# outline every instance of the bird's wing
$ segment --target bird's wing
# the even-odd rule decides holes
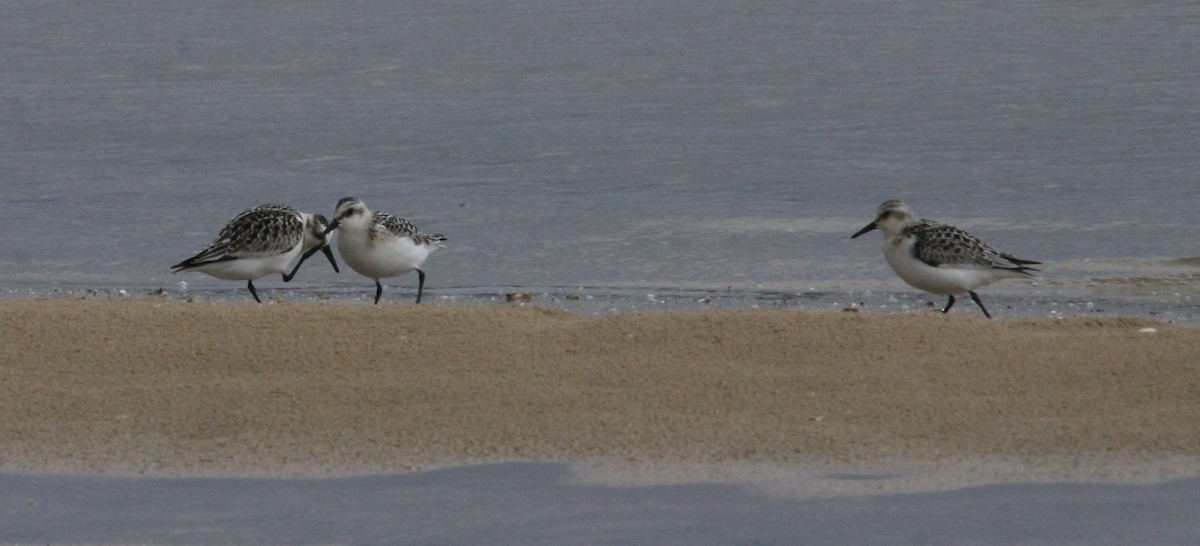
[[[922,220],[905,229],[906,233],[915,238],[914,251],[918,259],[934,267],[987,268],[1022,269],[1021,261],[1015,261],[967,232],[953,226]]]
[[[267,257],[286,253],[300,243],[303,237],[303,224],[298,212],[290,207],[279,205],[265,205],[243,211],[223,227],[216,239],[207,247],[192,257],[174,266],[176,268],[184,269],[218,261]]]
[[[375,223],[380,226],[393,236],[411,238],[418,244],[428,245],[439,243],[447,239],[439,234],[427,234],[421,231],[408,221],[390,214],[379,212],[374,212],[374,219]]]

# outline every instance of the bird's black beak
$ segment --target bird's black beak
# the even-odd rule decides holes
[[[336,218],[328,224],[326,229],[321,233],[319,237],[323,239],[327,235],[335,229],[336,229],[339,223]],[[331,261],[333,256],[330,253]],[[335,264],[335,270],[337,269]]]
[[[329,245],[325,245],[320,248],[327,257],[331,264],[335,272],[340,273],[340,271],[330,246]]]
[[[872,222],[863,228],[854,234],[850,237],[853,239],[876,229],[877,229],[877,222]]]
[[[283,278],[284,282],[290,282],[302,264],[309,258],[319,250],[324,251],[333,266],[335,272],[340,272],[329,245],[325,245],[320,247],[314,247],[303,254],[290,273],[283,274]]]

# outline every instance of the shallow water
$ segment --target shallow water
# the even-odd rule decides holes
[[[706,483],[619,487],[582,484],[572,479],[566,465],[522,463],[472,466],[409,474],[330,479],[121,478],[0,474],[0,513],[8,515],[0,540],[7,543],[264,544],[632,544],[916,544],[1195,544],[1200,538],[1197,522],[1200,488],[1196,479],[1140,485],[1051,483],[1013,483],[923,493],[862,496],[780,497],[733,485]]]
[[[244,297],[244,286],[193,274],[171,275],[167,268],[203,246],[241,209],[271,201],[329,215],[337,199],[351,194],[451,239],[425,266],[431,296],[486,300],[512,290],[590,294],[594,300],[535,299],[568,306],[600,299],[600,309],[655,307],[654,298],[682,304],[709,297],[721,305],[792,305],[833,309],[860,302],[869,310],[924,308],[933,299],[903,285],[882,262],[877,234],[850,240],[885,198],[905,198],[918,214],[966,228],[1004,251],[1047,263],[1037,286],[1009,280],[980,292],[997,316],[1049,316],[1072,308],[1196,323],[1200,281],[1194,207],[1200,200],[1200,88],[1200,5],[1045,2],[880,5],[866,2],[761,2],[750,5],[512,0],[480,4],[365,1],[337,7],[313,1],[273,5],[167,2],[143,5],[20,2],[1,5],[0,178],[0,284],[10,295],[165,290],[209,297]],[[267,278],[255,285],[280,297],[360,297],[371,281],[314,261],[289,286]],[[386,297],[405,301],[411,294],[391,287]],[[391,280],[407,291],[416,279]]]

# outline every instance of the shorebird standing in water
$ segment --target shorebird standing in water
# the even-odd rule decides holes
[[[900,200],[888,200],[880,205],[876,219],[853,235],[853,239],[878,228],[883,234],[883,253],[888,264],[909,285],[933,294],[950,297],[942,313],[948,312],[955,302],[955,294],[967,293],[989,319],[991,316],[974,290],[1005,278],[1033,277],[1038,270],[1028,266],[1041,264],[1039,262],[1020,259],[991,247],[965,231],[955,227],[915,217],[907,205]]]
[[[416,303],[420,303],[426,276],[420,268],[433,250],[447,239],[439,234],[430,235],[422,232],[406,220],[381,212],[371,212],[359,198],[345,197],[337,203],[334,218],[328,229],[339,229],[337,245],[343,260],[356,272],[374,280],[376,285],[375,304],[379,302],[383,289],[379,279],[400,276],[414,270],[418,273],[418,287]]]
[[[192,257],[173,266],[173,273],[184,271],[198,271],[223,280],[247,280],[247,287],[256,301],[261,302],[252,281],[273,273],[280,273],[286,283],[291,280],[302,263],[318,250],[324,251],[336,272],[338,267],[329,246],[328,222],[323,216],[300,212],[290,206],[267,204],[243,211],[225,225],[212,243]],[[290,273],[284,273],[288,265],[297,255],[302,257]]]

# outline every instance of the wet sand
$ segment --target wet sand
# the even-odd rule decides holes
[[[840,482],[871,481],[867,470],[939,477],[941,487],[1001,480],[1078,479],[1152,480],[1196,475],[1200,453],[1200,330],[1132,320],[991,321],[964,313],[891,315],[754,310],[676,313],[631,313],[598,318],[538,307],[334,303],[187,302],[149,298],[123,301],[13,300],[0,302],[0,471],[96,473],[125,475],[307,477],[377,474],[483,462],[542,461],[577,463],[595,480],[720,480],[789,475],[840,476]]]

